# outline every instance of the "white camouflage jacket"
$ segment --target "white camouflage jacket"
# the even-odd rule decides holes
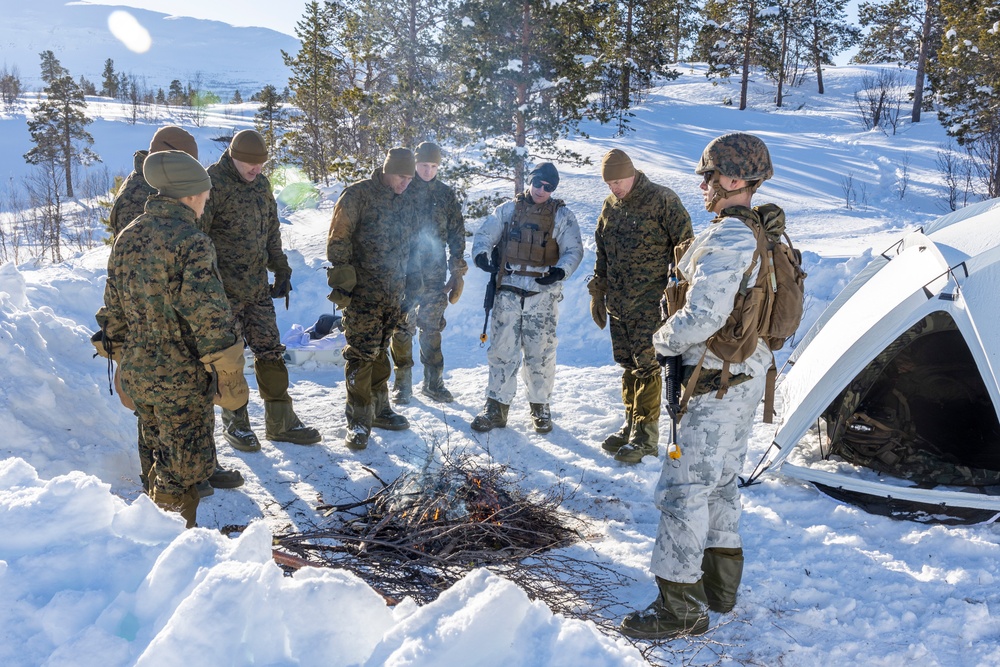
[[[706,341],[723,326],[732,310],[745,271],[750,267],[757,244],[752,231],[739,218],[727,217],[713,223],[696,237],[679,262],[679,271],[689,282],[685,305],[663,324],[653,335],[653,343],[657,353],[666,356],[682,355],[682,365],[696,365],[706,349]],[[730,374],[745,373],[755,377],[763,377],[771,363],[771,353],[766,343],[761,338],[754,353],[744,363],[730,364]],[[722,369],[723,361],[709,350],[705,357],[703,368]],[[749,282],[755,282],[758,268],[754,269]]]
[[[581,263],[584,254],[580,228],[574,213],[565,205],[558,208],[554,222],[553,235],[559,246],[560,256],[555,266],[563,269],[566,274],[565,279],[549,285],[542,285],[536,282],[534,277],[518,275],[503,275],[501,284],[532,292],[562,291],[562,285],[575,271]],[[484,252],[489,257],[494,246],[500,242],[505,224],[512,220],[516,204],[513,199],[497,207],[484,221],[474,236],[472,252],[473,258]],[[545,269],[514,265],[513,269],[518,270],[528,269],[539,270]]]

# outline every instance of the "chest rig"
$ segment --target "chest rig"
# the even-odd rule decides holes
[[[522,192],[516,196],[514,213],[512,219],[504,228],[502,239],[503,255],[503,267],[518,265],[533,267],[546,267],[555,265],[559,258],[559,246],[553,236],[556,214],[559,208],[565,204],[562,200],[551,198],[543,204],[535,204]],[[526,270],[507,270],[508,274],[541,277],[545,272]]]

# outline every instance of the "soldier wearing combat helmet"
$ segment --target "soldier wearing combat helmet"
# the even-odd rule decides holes
[[[703,634],[709,627],[708,609],[724,614],[733,608],[742,574],[743,552],[738,528],[741,510],[737,476],[742,468],[756,408],[763,395],[772,353],[764,340],[760,338],[746,362],[729,364],[732,379],[725,394],[694,392],[680,425],[681,457],[665,463],[654,494],[661,516],[650,565],[658,586],[658,597],[647,609],[627,615],[619,628],[628,637],[665,639],[683,634]],[[680,356],[684,368],[704,362],[700,377],[721,373],[725,363],[708,348],[707,341],[727,323],[744,275],[752,285],[761,264],[753,262],[758,242],[745,220],[751,214],[751,199],[763,181],[774,175],[768,151],[761,139],[743,132],[722,135],[708,144],[697,167],[706,208],[717,217],[695,238],[678,263],[679,274],[688,284],[686,302],[652,335],[656,353],[665,357]]]
[[[670,263],[663,258],[673,258],[675,246],[693,236],[690,218],[673,189],[651,182],[643,172],[635,169],[629,155],[615,148],[603,156],[602,177],[611,190],[602,207],[595,230],[596,258],[593,279],[587,284],[591,294],[591,309],[594,320],[602,328],[609,322],[615,361],[623,367],[622,392],[626,418],[621,430],[607,437],[601,447],[623,463],[638,463],[645,455],[658,455],[658,424],[660,413],[662,378],[652,344],[652,334],[659,325],[659,299],[668,282]]]

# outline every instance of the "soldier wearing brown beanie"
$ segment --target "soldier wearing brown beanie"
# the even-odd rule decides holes
[[[328,283],[332,290],[329,299],[345,311],[343,319],[347,344],[344,350],[347,397],[345,412],[347,420],[346,447],[356,450],[367,448],[372,427],[393,430],[407,429],[409,425],[405,417],[393,411],[388,397],[388,381],[391,371],[387,348],[391,337],[403,320],[403,304],[414,224],[412,199],[404,195],[415,174],[415,157],[408,148],[392,148],[380,167],[375,168],[369,178],[347,186],[336,203],[328,236],[327,257],[332,266],[328,269]]]
[[[206,230],[215,244],[220,272],[241,337],[252,351],[259,393],[264,402],[265,434],[268,440],[304,445],[317,444],[322,438],[318,430],[304,425],[294,412],[288,391],[289,377],[283,356],[285,346],[281,344],[273,299],[287,299],[292,288],[291,279],[292,272],[282,246],[276,203],[269,180],[260,172],[269,157],[264,139],[257,131],[248,129],[236,133],[226,151],[217,162],[208,168],[214,186],[204,217]],[[235,449],[250,452],[260,451],[260,442],[250,426],[248,405],[236,409],[222,411],[224,437]],[[274,274],[273,284],[269,282],[268,271]]]
[[[667,281],[675,246],[693,236],[689,215],[672,189],[651,182],[643,172],[636,170],[629,156],[621,149],[613,149],[602,158],[602,178],[612,192],[604,202],[595,230],[596,256],[594,275],[588,284],[591,295],[591,310],[595,323],[603,329],[610,318],[610,331],[615,361],[623,367],[622,394],[625,410],[625,422],[619,431],[606,437],[601,447],[621,462],[637,463],[646,455],[657,456],[662,379],[652,344],[652,335],[660,323],[659,300]]]
[[[436,177],[442,158],[440,146],[431,142],[422,142],[415,150],[416,176],[405,193],[413,200],[416,227],[410,261],[411,273],[408,277],[406,301],[408,308],[401,327],[394,332],[390,346],[395,372],[392,399],[397,404],[407,404],[412,396],[413,339],[419,327],[419,350],[424,376],[422,393],[435,401],[450,402],[455,399],[443,383],[444,360],[441,343],[441,333],[446,324],[444,314],[448,303],[457,303],[463,288],[467,264],[463,256],[465,249],[465,227],[460,204],[454,190]]]

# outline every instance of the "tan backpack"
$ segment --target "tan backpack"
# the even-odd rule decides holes
[[[787,339],[795,333],[801,321],[804,303],[804,282],[807,274],[801,269],[801,253],[793,247],[785,231],[785,218],[783,210],[775,204],[766,204],[752,209],[741,206],[726,208],[719,217],[738,217],[753,231],[757,245],[750,267],[745,272],[731,312],[722,328],[707,341],[707,347],[724,362],[716,398],[722,398],[730,385],[729,364],[745,362],[753,353],[759,338],[764,338],[772,352],[781,348]],[[666,288],[667,314],[671,315],[685,304],[688,284],[677,272],[675,263],[675,280]],[[764,422],[772,423],[774,388],[777,372],[772,354],[772,362],[767,374],[764,415]],[[703,356],[685,387],[681,405],[682,411],[697,384],[703,361]],[[760,266],[755,282],[750,285],[750,276]],[[678,260],[685,248],[676,249]]]

